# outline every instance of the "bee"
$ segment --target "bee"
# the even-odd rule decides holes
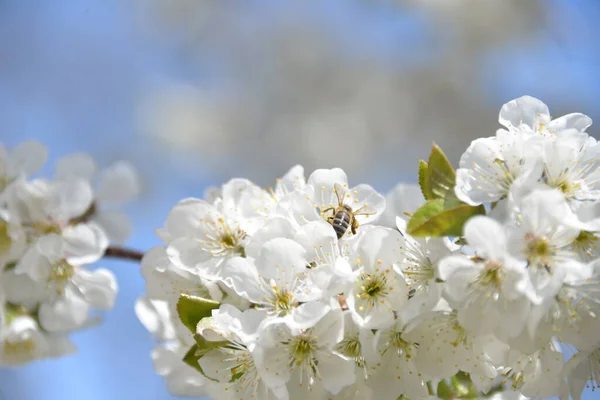
[[[352,234],[356,234],[359,224],[356,218],[357,215],[371,215],[377,212],[375,209],[366,205],[355,211],[353,210],[351,206],[344,204],[344,199],[346,195],[346,191],[342,185],[336,183],[334,186],[334,191],[336,195],[338,203],[337,207],[330,207],[322,211],[322,216],[331,211],[333,213],[327,217],[326,221],[332,225],[336,233],[338,239],[342,238],[349,229],[351,230]]]

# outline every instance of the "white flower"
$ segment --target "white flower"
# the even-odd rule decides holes
[[[539,348],[549,341],[553,335],[563,342],[574,346],[580,350],[586,350],[593,349],[598,343],[598,332],[600,332],[600,289],[600,276],[596,262],[596,271],[592,277],[581,281],[564,284],[556,295],[547,299],[543,304],[532,307],[527,323],[530,333],[526,338],[521,337],[518,341],[510,342],[513,347],[525,352]],[[530,334],[535,329],[535,335]]]
[[[411,309],[415,316],[425,311],[430,311],[438,302],[440,298],[442,289],[442,285],[436,281],[437,277],[436,269],[440,260],[453,253],[450,251],[454,247],[447,238],[415,238],[409,235],[406,228],[407,223],[398,216],[396,220],[398,230],[400,231],[405,240],[404,247],[405,257],[402,267],[402,272],[408,286],[410,298],[407,307]]]
[[[334,309],[320,319],[316,325],[310,329],[294,332],[285,324],[272,324],[266,327],[259,343],[261,354],[260,372],[265,382],[271,387],[280,387],[285,384],[290,394],[309,396],[312,391],[318,392],[320,388],[334,395],[338,394],[343,388],[354,383],[355,379],[355,362],[346,360],[334,352],[334,346],[342,340],[344,331],[343,320],[343,312],[339,309]]]
[[[400,233],[391,229],[380,227],[375,227],[359,238],[356,252],[350,258],[360,273],[353,286],[346,296],[346,302],[356,321],[363,327],[376,328],[387,323],[393,318],[393,312],[401,309],[406,303],[408,299],[408,288],[401,271],[404,255],[403,251],[404,239]]]
[[[517,258],[527,260],[529,276],[535,291],[540,298],[548,298],[555,295],[564,282],[576,282],[591,276],[591,268],[578,261],[576,256],[571,250],[572,244],[580,234],[579,230],[563,223],[569,209],[564,198],[561,193],[555,190],[536,190],[521,201],[518,226],[508,227],[509,236],[508,243],[509,248]]]
[[[543,398],[547,398],[558,395],[561,389],[562,381],[563,358],[562,354],[556,345],[552,343],[548,343],[543,347],[531,354],[523,354],[511,348],[507,354],[502,371],[502,375],[512,381],[512,388],[519,391],[524,395],[528,397]]]
[[[542,175],[543,166],[541,160],[541,141],[536,138],[529,138],[518,133],[499,130],[495,137],[475,139],[461,157],[459,167],[456,172],[456,182],[455,193],[458,198],[469,205],[477,205],[496,202],[508,196],[513,186],[522,186],[526,187],[538,181]]]
[[[247,180],[237,179],[230,181],[223,186],[222,197],[218,198],[212,204],[202,200],[194,199],[185,199],[178,203],[170,213],[163,229],[158,231],[159,237],[169,245],[167,250],[171,262],[180,267],[188,269],[193,272],[201,272],[205,278],[216,278],[220,273],[220,269],[225,261],[236,256],[245,255],[245,246],[248,236],[253,234],[265,221],[265,209],[259,205],[265,192]]]
[[[577,206],[582,202],[596,202],[600,200],[600,146],[594,138],[583,136],[560,136],[544,142],[544,182],[553,188],[559,189],[565,196],[572,206]]]
[[[418,344],[405,339],[403,335],[405,320],[398,318],[390,327],[378,330],[376,337],[376,348],[381,358],[374,369],[367,383],[375,393],[375,398],[382,399],[396,400],[401,395],[414,399],[424,398],[429,394],[423,376],[414,361],[418,350]]]
[[[569,114],[552,120],[548,107],[544,103],[537,99],[530,96],[522,96],[503,105],[499,115],[499,122],[511,131],[517,131],[525,135],[532,135],[534,134],[551,136],[569,133],[573,134],[582,133],[592,124],[592,120],[588,116],[578,113]]]
[[[410,214],[414,213],[425,201],[423,195],[419,186],[415,184],[408,184],[400,183],[393,188],[386,196],[386,207],[381,217],[378,221],[379,224],[390,228],[395,228],[397,224],[396,220],[398,217],[404,220],[408,220]]]
[[[176,265],[182,268],[186,268],[193,272],[199,272],[208,278],[217,276],[223,262],[233,257],[244,254],[244,247],[247,235],[236,219],[227,218],[214,206],[201,200],[188,199],[181,202],[171,211],[164,230],[174,239],[169,241],[167,252],[171,261]]]
[[[600,388],[600,348],[596,348],[591,350],[580,352],[572,356],[565,364],[563,373],[568,383],[568,395],[560,398],[568,399],[569,394],[573,400],[580,400],[583,390],[590,387],[592,391]]]
[[[76,179],[65,181],[48,181],[40,179],[28,182],[22,181],[11,186],[10,197],[10,210],[18,216],[22,225],[26,227],[30,235],[37,236],[52,232],[59,233],[87,211],[93,203],[93,192],[88,182],[81,179]]]
[[[307,266],[310,270],[308,272],[312,278],[313,283],[323,290],[325,297],[336,295],[347,290],[354,280],[356,274],[352,270],[347,260],[341,255],[336,234],[332,226],[320,219],[299,225],[292,220],[278,215],[274,215],[268,219],[267,223],[256,232],[249,241],[246,247],[246,257],[257,258],[263,245],[270,240],[278,238],[285,238],[293,240],[302,246],[306,252]]]
[[[75,348],[68,340],[65,336],[43,333],[36,322],[32,317],[25,315],[17,315],[5,321],[6,326],[0,327],[0,365],[18,365],[38,359],[62,356],[74,352]]]
[[[600,332],[600,272],[597,266],[594,276],[576,284],[566,284],[556,297],[557,306],[550,310],[554,315],[555,319],[562,318],[562,328],[558,330],[558,336],[562,342],[572,344],[581,350],[587,350],[598,344],[599,340],[597,332]],[[555,312],[558,308],[560,312]]]
[[[375,347],[375,337],[373,330],[359,326],[353,319],[351,312],[344,312],[344,337],[335,347],[335,351],[349,360],[354,362],[361,375],[367,380],[370,373],[369,369],[374,367],[374,363],[378,362],[378,358]]]
[[[96,180],[94,201],[86,211],[76,219],[82,222],[93,221],[99,224],[104,230],[111,242],[121,244],[128,238],[131,232],[131,224],[126,213],[117,208],[122,205],[133,200],[140,193],[140,184],[138,175],[133,166],[129,162],[119,161],[99,173],[95,161],[86,153],[76,153],[62,158],[57,162],[55,175],[57,180],[64,180],[81,179],[86,181],[92,186]]]
[[[459,323],[456,312],[440,311],[433,311],[421,315],[411,322],[404,332],[403,336],[404,340],[410,343],[419,343],[419,349],[414,361],[419,371],[425,376],[425,380],[436,379],[444,379],[454,376],[459,370],[469,373],[475,386],[484,392],[490,389],[497,374],[495,364],[498,354],[502,355],[506,346],[502,344],[492,335],[475,336],[471,334]]]
[[[274,323],[280,318],[287,323],[294,329],[304,329],[312,327],[329,309],[328,302],[322,301],[324,291],[314,282],[304,248],[295,241],[284,238],[276,238],[268,241],[261,247],[256,259],[236,257],[228,261],[223,269],[222,279],[224,283],[234,289],[237,294],[248,300],[258,308],[266,311]]]
[[[308,184],[312,189],[314,193],[313,198],[315,204],[319,209],[323,218],[327,220],[340,205],[340,202],[350,207],[354,213],[362,209],[366,211],[356,214],[356,221],[361,225],[371,223],[378,219],[385,209],[385,198],[374,190],[370,185],[362,184],[349,188],[347,177],[343,170],[337,168],[332,169],[317,169],[310,176],[308,180]],[[338,185],[344,193],[334,188]]]
[[[87,322],[90,308],[106,310],[112,308],[116,294],[117,288],[115,277],[110,271],[103,269],[98,269],[91,271],[84,269],[77,261],[86,258],[76,252],[81,249],[72,246],[68,241],[54,234],[41,237],[27,252],[15,266],[12,284],[6,288],[9,301],[17,303],[26,302],[28,297],[33,295],[29,291],[33,288],[41,298],[38,312],[40,323],[44,329],[54,332],[58,331],[63,332],[79,328]],[[85,230],[85,226],[81,225],[73,228],[79,236],[95,234]],[[19,279],[19,275],[25,276],[33,283],[29,283],[23,278]]]
[[[223,391],[230,393],[232,398],[243,398],[272,399],[284,396],[286,391],[283,387],[269,388],[262,379],[256,364],[255,343],[258,336],[258,330],[266,315],[263,311],[255,310],[249,310],[242,312],[228,305],[222,305],[219,310],[214,310],[208,321],[203,320],[198,326],[198,334],[210,342],[217,342],[215,346],[200,358],[199,363],[205,374],[211,379],[220,383]]]
[[[38,171],[46,161],[47,157],[47,149],[38,142],[30,141],[23,142],[11,151],[10,151],[0,144],[0,194],[13,182],[19,179],[25,178],[30,175]]]
[[[476,257],[461,255],[447,257],[439,263],[439,277],[445,281],[444,292],[449,303],[457,310],[459,322],[472,334],[479,335],[494,333],[500,338],[518,335],[524,327],[530,306],[530,301],[541,301],[533,289],[526,268],[528,263],[516,259],[509,254],[506,241],[505,228],[489,217],[477,216],[470,219],[464,227],[464,236],[470,247],[475,250]]]

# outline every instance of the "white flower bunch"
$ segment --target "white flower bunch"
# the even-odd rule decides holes
[[[600,216],[594,206],[600,202],[600,145],[584,131],[592,122],[583,114],[571,114],[552,120],[546,106],[535,98],[523,97],[505,104],[499,115],[502,126],[493,137],[475,140],[463,155],[456,172],[436,145],[428,161],[420,162],[419,186],[399,185],[386,199],[367,184],[351,185],[342,169],[319,169],[305,179],[303,167],[296,166],[266,191],[246,179],[232,179],[220,188],[210,190],[204,200],[184,199],[172,209],[163,228],[156,232],[164,243],[144,256],[142,271],[147,283],[147,296],[139,300],[135,310],[143,323],[162,343],[152,354],[158,374],[165,376],[173,393],[184,396],[209,396],[221,399],[398,399],[490,397],[509,398],[571,396],[577,400],[589,378],[597,385],[600,372]],[[562,349],[567,348],[572,357],[567,361]]]
[[[97,261],[104,256],[110,244],[123,242],[130,232],[127,217],[117,209],[119,205],[136,195],[139,187],[135,171],[127,163],[121,162],[99,173],[90,155],[76,154],[61,159],[57,164],[54,179],[26,179],[41,168],[46,161],[47,151],[41,144],[27,141],[11,151],[0,145],[0,365],[17,365],[38,359],[61,356],[76,350],[69,339],[70,332],[96,324],[99,318],[90,316],[90,310],[107,310],[112,308],[117,290],[115,276],[106,269],[89,270],[86,266]]]

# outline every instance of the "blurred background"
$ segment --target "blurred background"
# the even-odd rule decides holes
[[[598,119],[600,84],[599,0],[357,0],[299,1],[247,0],[0,0],[0,141],[11,147],[26,139],[39,139],[51,149],[51,159],[45,173],[51,173],[55,159],[74,151],[87,151],[103,166],[118,159],[128,159],[140,169],[144,190],[142,198],[130,208],[136,230],[128,245],[144,250],[158,243],[152,229],[161,226],[170,208],[182,197],[203,195],[205,188],[239,175],[266,186],[297,162],[303,164],[309,173],[313,168],[340,166],[347,171],[351,184],[367,182],[384,192],[400,181],[415,181],[418,159],[427,156],[433,140],[440,145],[455,165],[472,139],[495,134],[500,105],[525,93],[543,99],[555,116],[578,110]],[[161,378],[154,374],[149,354],[155,343],[136,318],[132,306],[143,291],[143,281],[135,264],[106,260],[101,264],[115,271],[121,289],[115,311],[106,314],[102,327],[74,335],[80,353],[67,358],[40,362],[19,369],[0,369],[0,400],[171,399]]]

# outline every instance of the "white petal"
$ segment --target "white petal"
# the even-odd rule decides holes
[[[167,303],[163,301],[150,299],[146,297],[140,297],[135,304],[135,312],[137,317],[147,330],[155,336],[158,340],[163,341],[174,339],[176,337],[176,333],[170,319],[169,307]]]
[[[196,271],[200,271],[211,276],[208,277],[213,277],[219,272],[214,269],[215,263],[211,263],[205,264],[212,259],[211,254],[202,248],[199,240],[194,238],[182,237],[171,242],[167,248],[166,253],[170,261],[177,266],[193,272]]]
[[[290,220],[284,217],[274,216],[267,221],[265,225],[255,232],[245,248],[247,256],[254,257],[258,256],[261,247],[267,242],[272,239],[279,238],[295,239],[297,229],[293,226]]]
[[[294,280],[297,274],[303,272],[308,264],[306,257],[306,250],[298,243],[292,240],[284,238],[275,238],[264,244],[256,261],[256,265],[259,269],[259,273],[266,278],[276,279],[284,287],[290,285]]]
[[[371,209],[376,213],[365,215],[357,215],[356,217],[359,223],[364,224],[374,221],[382,214],[386,206],[386,201],[384,197],[376,191],[369,185],[365,184],[361,184],[354,187],[347,192],[347,200],[344,202],[352,207],[353,211],[357,211],[364,207]]]
[[[102,202],[118,203],[122,203],[130,201],[138,195],[140,191],[140,184],[138,175],[135,169],[130,163],[123,161],[119,161],[103,171],[102,171],[97,193],[98,200]]]
[[[89,306],[87,302],[67,288],[64,297],[60,298],[52,304],[45,303],[40,306],[39,313],[40,324],[47,330],[53,332],[66,332],[77,328],[83,325],[86,321],[88,317]]]
[[[173,352],[165,348],[158,347],[153,350],[151,355],[156,373],[163,376],[170,374],[181,359]]]
[[[544,103],[537,99],[530,96],[522,96],[503,105],[499,115],[499,122],[506,127],[512,126],[517,127],[522,124],[532,127],[539,115],[550,115],[548,107]]]
[[[476,216],[469,219],[465,225],[464,230],[464,235],[469,243],[477,252],[477,254],[485,258],[497,260],[504,256],[506,249],[506,240],[505,229],[496,221],[491,218],[483,216]]]
[[[414,213],[425,201],[419,185],[413,184],[408,184],[400,183],[389,192],[386,197],[386,208],[378,222],[382,225],[392,228],[396,227],[396,218],[398,217],[406,221],[409,217],[404,213]]]
[[[285,321],[291,329],[307,329],[311,328],[329,312],[330,308],[328,305],[318,301],[311,301],[301,305],[285,318]]]
[[[60,208],[56,209],[55,215],[55,219],[59,221],[68,221],[81,216],[89,209],[93,201],[93,192],[91,186],[87,181],[80,179],[64,181],[56,181],[52,186],[53,193],[57,194]]]
[[[165,223],[165,228],[173,237],[194,236],[199,235],[207,229],[206,225],[206,221],[212,221],[221,217],[220,212],[212,205],[202,200],[194,199],[189,199],[181,200],[170,212]]]
[[[304,175],[304,168],[300,165],[295,165],[280,179],[278,179],[275,188],[275,193],[281,196],[288,192],[291,192],[295,190],[303,190],[306,184],[306,179]]]
[[[252,302],[261,304],[265,302],[265,297],[270,288],[266,288],[264,283],[260,278],[255,266],[245,258],[235,257],[226,262],[223,267],[222,279],[228,286],[235,290],[239,295]]]
[[[89,264],[97,261],[102,258],[108,246],[108,240],[102,229],[97,225],[93,223],[87,223],[68,227],[63,230],[64,247],[65,257],[70,264],[75,265]]]
[[[455,274],[464,270],[468,272],[472,271],[473,274],[477,274],[479,269],[474,262],[465,256],[461,255],[457,255],[455,256],[450,256],[443,259],[439,262],[438,269],[438,274],[439,278],[445,281],[452,277]]]
[[[352,384],[353,384],[356,378],[355,373],[354,363],[343,359],[333,354],[329,354],[318,357],[318,369],[321,377],[323,378],[321,382],[327,391],[334,395],[338,394],[343,388]]]
[[[325,347],[331,348],[343,339],[344,331],[344,316],[341,309],[337,308],[338,309],[333,309],[320,320],[314,327],[312,331],[314,336],[318,338],[320,343]]]
[[[573,130],[581,132],[584,132],[588,127],[592,125],[592,119],[586,115],[579,113],[571,113],[555,119],[549,123],[549,129],[555,133],[559,133],[565,130]]]
[[[367,232],[360,240],[358,246],[358,256],[360,264],[374,269],[381,265],[388,267],[393,264],[401,264],[405,256],[403,251],[404,239],[398,231],[392,229],[381,227],[375,227]]]
[[[22,172],[28,176],[38,171],[43,166],[47,159],[48,150],[45,146],[38,142],[32,141],[23,142],[13,149],[9,156],[8,164],[12,167],[12,171],[11,175],[16,175],[15,173]]]
[[[335,168],[331,169],[316,169],[310,176],[307,183],[314,188],[314,200],[318,206],[322,208],[325,207],[336,206],[337,202],[334,191],[334,185],[337,183],[348,189],[348,181],[345,172],[339,168]]]
[[[34,281],[39,282],[47,282],[50,275],[51,266],[55,261],[59,260],[62,255],[62,243],[57,235],[52,235],[39,238],[35,246],[30,247],[30,248],[17,263],[14,272],[17,274],[25,274]],[[45,247],[58,251],[58,255],[52,255],[50,260],[44,250]],[[58,246],[56,247],[49,247],[51,246]]]
[[[115,276],[111,271],[104,269],[97,269],[92,271],[88,271],[80,268],[77,273],[77,285],[81,293],[85,299],[93,308],[103,310],[108,310],[113,307],[117,291],[117,284]]]

